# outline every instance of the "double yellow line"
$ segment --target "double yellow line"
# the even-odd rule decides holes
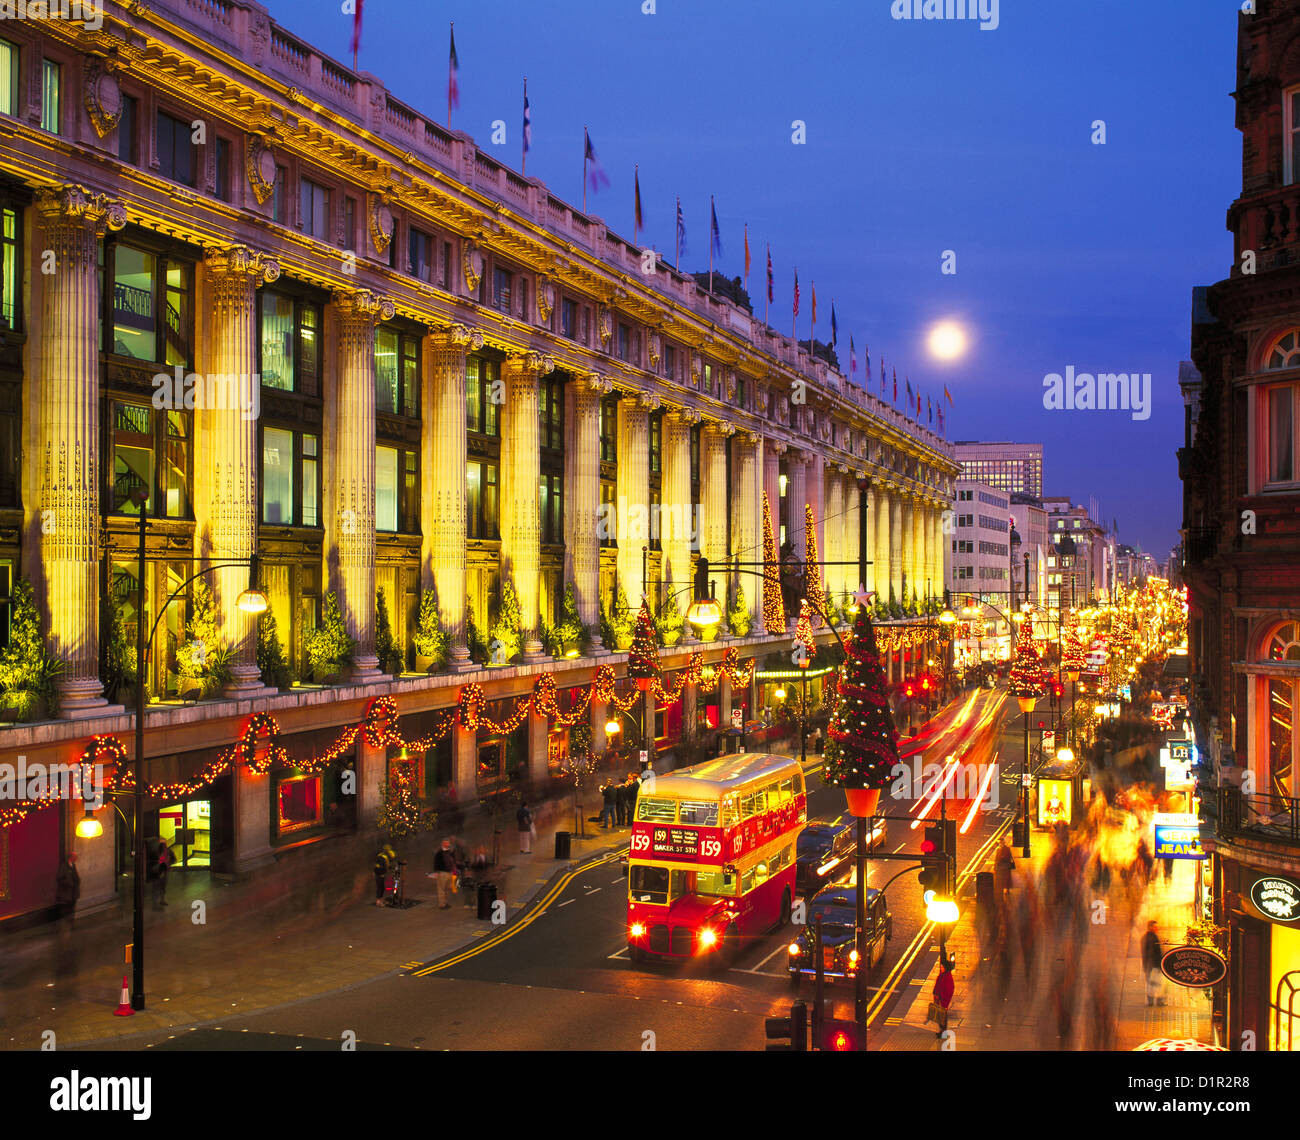
[[[921,949],[933,936],[935,923],[927,922],[921,928],[879,988],[876,995],[867,1006],[867,1024],[881,1011],[893,992],[893,988],[905,972],[910,969]],[[1011,825],[1011,821],[1008,817],[978,850],[958,877],[957,892],[986,860],[989,852]]]
[[[427,976],[459,964],[491,949],[517,934],[528,926],[552,904],[574,879],[596,867],[615,859],[621,852],[616,850],[566,872],[519,918],[482,942],[451,957],[412,972],[412,976]]]

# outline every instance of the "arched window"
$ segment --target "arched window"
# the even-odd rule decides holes
[[[1277,340],[1268,356],[1266,364],[1266,370],[1282,370],[1300,367],[1300,330],[1292,330]]]
[[[1259,769],[1267,762],[1267,780],[1261,782],[1260,792],[1287,799],[1296,795],[1296,782],[1292,779],[1296,766],[1296,745],[1294,732],[1299,708],[1300,675],[1275,675],[1261,675],[1258,680],[1257,701],[1263,702],[1267,712],[1257,738],[1261,752]],[[1286,622],[1277,625],[1263,638],[1261,655],[1265,662],[1295,666],[1300,665],[1300,623]]]
[[[1300,971],[1292,971],[1283,975],[1278,981],[1270,1011],[1272,1015],[1272,1031],[1269,1045],[1271,1051],[1295,1051],[1300,1048],[1300,1027],[1297,1023],[1300,1018]]]

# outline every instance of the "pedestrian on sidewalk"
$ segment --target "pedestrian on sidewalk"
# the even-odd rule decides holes
[[[433,864],[433,875],[440,909],[450,909],[449,896],[455,888],[455,882],[459,869],[451,839],[444,838],[435,854]]]
[[[949,1008],[955,992],[955,981],[953,975],[955,964],[955,958],[949,957],[945,951],[941,952],[940,963],[940,970],[933,989],[930,1012],[933,1016],[926,1020],[935,1020],[938,1026],[936,1036],[941,1038],[947,1028]]]
[[[615,802],[617,826],[622,827],[627,825],[630,821],[630,809],[628,799],[628,779],[625,775],[624,780],[615,786]]]
[[[1039,921],[1038,894],[1031,876],[1026,875],[1019,899],[1017,911],[1017,923],[1024,974],[1026,982],[1032,984],[1032,978],[1036,965],[1037,936]]]
[[[378,853],[373,866],[373,871],[375,882],[375,906],[385,906],[385,895],[388,876],[392,868],[392,864],[395,857],[395,850],[388,844],[384,844]]]
[[[535,835],[535,827],[532,813],[522,799],[517,814],[517,827],[519,834],[520,854],[531,854],[531,842]]]
[[[66,925],[70,926],[80,892],[80,877],[76,865],[78,855],[74,852],[69,852],[56,874],[56,902],[58,903],[60,919],[67,920]]]
[[[1110,1051],[1114,1049],[1115,1033],[1114,998],[1108,978],[1104,972],[1098,974],[1094,981],[1090,1024],[1089,1047],[1090,1051]]]
[[[1174,868],[1174,859],[1166,857],[1161,860],[1163,867],[1163,881],[1167,887],[1171,881]]]
[[[617,789],[611,776],[600,788],[602,798],[601,825],[607,829],[615,825],[617,805]]]
[[[153,908],[157,909],[168,906],[165,898],[168,870],[173,862],[173,857],[166,841],[160,838],[157,843],[149,876],[153,889]]]
[[[1151,880],[1154,866],[1154,858],[1144,837],[1139,842],[1137,850],[1136,863],[1140,867],[1142,880],[1144,884]]]
[[[1160,967],[1163,951],[1157,931],[1157,923],[1153,920],[1148,922],[1147,930],[1141,942],[1142,965],[1146,979],[1146,1006],[1158,1005],[1165,1006],[1165,981]]]
[[[1011,848],[1010,835],[1004,837],[1002,844],[998,848],[995,860],[995,887],[998,898],[1003,898],[1011,888],[1012,882],[1012,874],[1015,868],[1014,857]]]

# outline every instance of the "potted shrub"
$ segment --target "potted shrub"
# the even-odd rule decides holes
[[[448,637],[441,623],[440,611],[435,591],[431,588],[425,590],[421,596],[416,628],[413,638],[416,656],[416,670],[422,673],[432,673],[444,667],[448,657]]]

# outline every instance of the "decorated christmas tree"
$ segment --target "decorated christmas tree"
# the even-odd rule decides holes
[[[1081,638],[1078,615],[1072,611],[1068,615],[1064,632],[1064,642],[1062,666],[1065,671],[1083,670],[1086,666],[1086,649]]]
[[[402,659],[394,638],[384,590],[381,586],[376,593],[375,646],[381,672],[396,676],[402,672]]]
[[[894,767],[899,761],[898,738],[887,696],[887,689],[870,614],[870,595],[860,592],[854,626],[847,647],[846,659],[835,687],[836,704],[827,731],[828,740],[823,777],[826,783],[845,788],[853,815],[873,815],[881,788],[889,784]]]
[[[805,504],[805,535],[806,549],[805,598],[810,602],[812,629],[820,628],[823,623],[820,609],[824,604],[822,581],[814,515],[811,504]]]
[[[764,569],[762,603],[763,624],[767,634],[782,634],[787,629],[781,590],[780,573],[777,557],[770,502],[765,491],[763,497],[763,557]]]
[[[813,625],[813,611],[807,599],[802,599],[799,616],[796,626],[795,639],[796,647],[802,647],[802,652],[797,652],[796,661],[800,668],[807,668],[816,653],[816,646]]]
[[[635,623],[628,661],[628,676],[636,681],[639,689],[645,691],[656,676],[660,675],[660,668],[657,647],[656,627],[647,603],[644,598]]]
[[[1020,629],[1010,675],[1010,690],[1019,698],[1030,702],[1043,693],[1044,687],[1043,669],[1038,654],[1033,645],[1032,621],[1027,616],[1020,624]]]
[[[436,820],[436,813],[422,805],[417,795],[409,770],[405,765],[394,763],[391,768],[389,778],[380,783],[380,802],[376,823],[381,834],[386,835],[396,848],[400,848],[402,840],[434,827]]]
[[[731,598],[727,614],[728,625],[733,635],[743,638],[749,634],[752,624],[752,620],[748,608],[745,593],[738,574],[732,574]]]

